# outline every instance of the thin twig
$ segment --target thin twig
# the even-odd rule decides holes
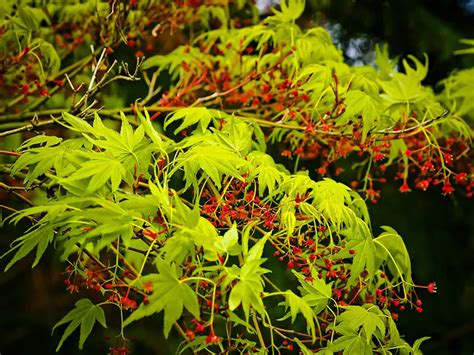
[[[34,116],[42,117],[47,116],[58,114],[69,109],[65,108],[60,109],[50,109],[42,111],[34,112],[23,112],[15,114],[8,114],[0,116],[0,124],[3,125],[7,123],[10,123],[24,120],[25,119],[30,119]]]
[[[61,76],[68,72],[77,68],[78,67],[82,67],[88,64],[88,62],[92,59],[89,57],[87,57],[75,62],[66,68],[65,68],[54,75],[46,79],[46,83],[60,77]],[[18,103],[27,96],[25,94],[21,94],[8,103],[2,108],[0,108],[0,113],[4,112]]]
[[[20,154],[16,152],[12,151],[2,150],[0,150],[0,154],[8,155],[13,156],[20,156]]]
[[[113,2],[111,6],[111,10],[109,14],[108,14],[106,18],[107,20],[114,14],[115,10],[116,0],[113,0]]]
[[[445,117],[449,112],[448,110],[445,110],[442,114],[434,118],[424,121],[419,124],[405,129],[399,130],[383,130],[375,132],[375,134],[394,135],[402,135],[406,133],[408,133],[420,128],[425,127],[434,122],[440,119]]]
[[[119,61],[115,60],[114,61],[110,66],[101,79],[97,84],[97,88],[101,87],[101,85],[105,80],[106,78],[110,73],[118,62]]]
[[[90,110],[94,105],[98,103],[98,102],[95,98],[91,104],[90,104],[79,113],[78,116],[85,116],[89,115],[87,114],[88,110]],[[93,114],[92,112],[91,114]]]
[[[13,195],[27,204],[31,207],[35,205],[27,198],[19,193],[15,191],[15,189],[10,186],[0,182],[0,188]]]
[[[30,131],[38,127],[42,127],[47,126],[53,124],[58,120],[54,119],[50,119],[52,120],[41,121],[35,124],[31,123],[21,127],[16,128],[11,130],[0,132],[0,137],[4,137],[18,133],[26,131]]]
[[[156,95],[161,89],[160,87],[156,89],[155,90],[156,81],[158,77],[159,73],[157,70],[152,76],[152,77],[148,82],[148,91],[147,96],[141,101],[142,105],[144,105]]]
[[[106,53],[106,48],[103,49],[98,61],[97,62],[93,71],[92,77],[88,87],[88,92],[91,92],[93,88],[97,76],[97,72],[102,63],[103,60]]]
[[[228,90],[221,92],[214,92],[213,94],[203,97],[198,98],[194,103],[189,106],[194,106],[207,101],[220,97],[225,96],[242,87],[254,80],[258,80],[264,73],[272,70],[282,64],[282,63],[292,52],[291,50],[285,54],[274,64],[265,70],[259,73],[257,73],[254,71],[251,73],[242,81],[237,85],[233,87]]]

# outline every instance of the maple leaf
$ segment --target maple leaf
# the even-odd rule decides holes
[[[179,279],[179,275],[175,264],[169,264],[157,257],[156,262],[160,274],[153,274],[145,276],[140,279],[144,282],[153,282],[153,293],[149,298],[149,305],[142,304],[124,321],[124,327],[135,321],[148,316],[164,311],[164,334],[167,338],[172,326],[181,316],[185,307],[194,317],[199,318],[199,306],[196,294],[190,286]]]
[[[82,349],[85,341],[91,332],[96,321],[105,328],[107,327],[103,309],[99,305],[95,305],[88,299],[81,299],[75,303],[75,308],[63,317],[53,328],[53,332],[58,327],[64,324],[69,323],[69,324],[65,330],[57,347],[56,352],[60,349],[64,342],[72,333],[76,328],[80,327],[79,349]]]

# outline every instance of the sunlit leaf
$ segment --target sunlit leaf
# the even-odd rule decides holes
[[[71,311],[53,327],[53,331],[58,327],[67,323],[69,323],[56,349],[57,352],[61,348],[64,342],[72,333],[76,329],[80,327],[79,349],[82,349],[85,342],[91,332],[95,322],[97,322],[104,327],[107,327],[105,318],[105,314],[101,306],[95,305],[88,299],[81,299],[75,303],[75,308]]]

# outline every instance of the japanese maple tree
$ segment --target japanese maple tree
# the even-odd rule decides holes
[[[472,193],[471,125],[474,109],[472,97],[472,69],[458,71],[443,81],[440,94],[422,83],[428,71],[428,58],[390,58],[387,46],[377,48],[376,66],[349,66],[325,29],[298,24],[306,6],[303,0],[285,0],[268,15],[260,15],[252,1],[79,1],[68,5],[22,6],[8,0],[0,11],[0,90],[10,94],[0,99],[0,138],[22,137],[20,146],[0,151],[1,155],[14,157],[1,167],[5,177],[0,186],[26,204],[19,210],[7,206],[9,223],[27,223],[31,226],[2,256],[8,258],[7,270],[32,252],[36,266],[48,248],[55,248],[64,264],[64,283],[71,294],[93,290],[53,327],[62,333],[57,349],[78,329],[80,349],[97,325],[107,328],[108,316],[120,321],[120,329],[109,354],[126,354],[132,348],[127,329],[139,327],[144,318],[164,315],[161,330],[166,337],[175,332],[183,340],[176,352],[247,353],[279,353],[283,352],[364,354],[381,353],[419,354],[424,337],[409,345],[398,332],[396,320],[404,309],[423,312],[422,295],[436,292],[436,284],[429,280],[413,281],[409,254],[401,236],[391,226],[372,227],[366,201],[378,202],[381,184],[396,179],[401,192],[435,187],[447,195],[457,190],[470,197]],[[337,180],[348,163],[358,177],[348,187]],[[124,93],[131,82],[146,88],[131,98]],[[118,60],[131,53],[137,58],[122,62]]]

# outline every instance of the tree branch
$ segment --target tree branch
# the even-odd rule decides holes
[[[445,117],[449,112],[448,110],[445,110],[442,114],[434,118],[421,122],[421,123],[411,127],[399,130],[383,130],[375,132],[374,131],[375,134],[394,135],[400,136],[411,132],[423,127],[425,127],[438,120]]]

